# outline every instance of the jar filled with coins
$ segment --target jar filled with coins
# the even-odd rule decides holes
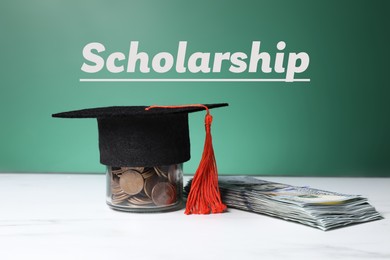
[[[107,166],[107,170],[106,174],[107,180],[107,190],[106,203],[112,208],[117,210],[135,212],[159,212],[176,210],[182,207],[182,193],[183,187],[182,168],[182,164],[172,164],[174,165],[147,167],[127,167]]]

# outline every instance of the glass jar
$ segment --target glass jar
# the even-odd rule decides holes
[[[107,184],[106,202],[112,209],[124,211],[145,213],[148,212],[160,212],[176,210],[182,208],[183,194],[182,195],[183,185],[183,177],[182,164],[172,164],[174,165],[149,167],[127,167],[107,166],[106,176]]]

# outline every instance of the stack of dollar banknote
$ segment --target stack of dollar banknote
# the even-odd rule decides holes
[[[350,195],[304,187],[295,186],[261,180],[253,177],[241,176],[236,177],[224,176],[219,176],[219,185],[223,202],[229,207],[256,213],[264,214],[284,219],[289,221],[293,221],[324,230],[328,230],[341,227],[348,225],[382,219],[381,215],[368,203],[366,198],[358,195]],[[185,193],[189,192],[191,181],[185,186]]]

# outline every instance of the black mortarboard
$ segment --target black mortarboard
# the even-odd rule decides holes
[[[79,110],[54,114],[51,116],[61,118],[96,118],[98,123],[100,158],[102,164],[110,166],[146,166],[167,165],[185,162],[190,159],[190,146],[188,122],[188,113],[204,110],[202,107],[182,107],[169,109],[161,108],[157,108],[149,110],[145,110],[146,106],[114,106]],[[226,102],[219,104],[205,104],[208,109],[227,106]]]

